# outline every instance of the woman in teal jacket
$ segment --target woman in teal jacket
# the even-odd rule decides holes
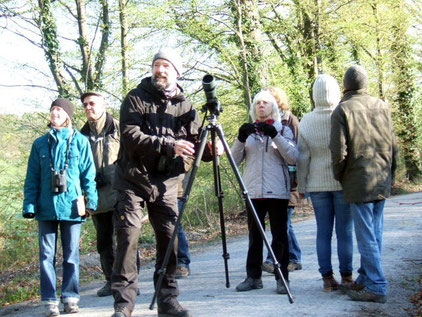
[[[66,313],[78,313],[79,289],[79,245],[81,225],[85,217],[85,209],[96,210],[98,200],[95,179],[96,172],[91,150],[87,139],[77,131],[72,128],[71,121],[75,109],[69,100],[60,98],[53,102],[50,109],[50,131],[34,141],[29,158],[24,190],[23,217],[28,218],[34,218],[38,221],[39,235],[41,295],[41,299],[46,305],[46,316],[59,316],[58,301],[56,290],[56,273],[55,268],[56,248],[59,226],[63,252],[63,277],[61,298]],[[85,208],[84,201],[84,196],[87,201]]]

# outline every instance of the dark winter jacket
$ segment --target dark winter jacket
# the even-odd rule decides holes
[[[82,220],[78,213],[76,206],[77,198],[84,192],[87,199],[86,207],[93,210],[97,209],[97,194],[95,182],[95,168],[91,150],[87,139],[74,129],[65,128],[57,129],[52,128],[48,133],[36,139],[33,144],[28,162],[28,165],[24,188],[24,195],[23,214],[30,213],[34,213],[37,220],[81,221]],[[66,171],[67,191],[60,193],[52,193],[52,180],[51,164],[55,170],[62,170],[65,164],[68,141],[73,132],[69,152],[69,165]]]
[[[350,203],[362,203],[382,199],[390,195],[392,181],[396,167],[398,149],[396,144],[390,110],[388,105],[380,99],[370,96],[363,90],[348,91],[334,111],[331,118],[331,135],[330,146],[335,180],[340,181],[344,191],[345,200]]]
[[[87,122],[82,128],[80,132],[88,138],[93,154],[96,170],[96,178],[98,194],[98,207],[93,214],[103,213],[113,210],[116,202],[117,192],[113,188],[113,183],[115,176],[115,163],[117,159],[120,145],[120,138],[119,123],[109,113],[105,112],[105,119],[101,118],[94,122]],[[101,128],[98,134],[94,129],[89,126],[101,123]]]
[[[120,114],[121,145],[116,170],[116,175],[114,187],[119,190],[130,191],[148,201],[155,201],[158,196],[165,193],[167,186],[177,186],[178,176],[186,172],[182,157],[175,157],[174,144],[177,139],[184,139],[193,143],[197,140],[200,121],[197,112],[181,92],[174,97],[168,100],[162,92],[153,86],[150,77],[143,79],[136,89],[129,92],[122,104]]]

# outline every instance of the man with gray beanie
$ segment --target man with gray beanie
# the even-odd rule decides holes
[[[386,290],[387,282],[384,276],[381,261],[383,223],[383,212],[385,200],[390,194],[396,168],[398,148],[396,144],[390,110],[388,104],[377,98],[370,96],[366,91],[368,79],[365,69],[361,66],[357,65],[348,68],[344,76],[344,96],[340,103],[333,113],[331,119],[332,124],[330,146],[334,176],[342,185],[345,199],[350,205],[358,247],[361,257],[361,265],[358,271],[359,275],[355,283],[350,285],[347,293],[351,299],[359,301],[386,302]]]
[[[183,89],[176,83],[182,72],[182,64],[179,55],[172,49],[162,49],[153,57],[152,68],[152,76],[142,79],[141,83],[126,96],[120,109],[120,149],[117,162],[114,188],[118,191],[114,221],[117,240],[117,252],[111,277],[115,312],[112,317],[131,317],[134,306],[138,284],[138,273],[136,269],[136,248],[141,226],[142,210],[147,207],[149,219],[155,233],[156,241],[156,261],[154,277],[154,285],[156,285],[166,250],[171,238],[178,215],[177,197],[178,185],[186,171],[185,163],[193,157],[198,139],[201,122],[196,110],[183,94]],[[177,282],[175,278],[177,261],[177,239],[170,255],[168,266],[164,273],[162,285],[157,295],[158,316],[167,316],[188,317],[193,315],[178,303],[177,297],[179,293]]]

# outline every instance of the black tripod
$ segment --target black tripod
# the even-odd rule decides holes
[[[239,184],[246,204],[253,216],[264,242],[273,261],[275,271],[281,279],[287,292],[288,298],[290,303],[294,302],[288,286],[280,270],[280,266],[270,245],[248,193],[224,136],[221,126],[217,121],[217,116],[219,112],[219,106],[214,103],[219,101],[207,102],[204,108],[212,109],[210,115],[205,115],[209,122],[207,126],[202,131],[200,137],[200,144],[185,191],[179,213],[172,236],[167,248],[161,269],[158,271],[159,275],[152,300],[149,308],[153,311],[155,301],[162,284],[162,281],[166,272],[169,259],[183,214],[186,202],[188,201],[194,180],[202,158],[207,141],[208,134],[211,130],[211,136],[213,159],[214,182],[215,186],[215,193],[218,198],[223,251],[223,256],[225,268],[226,282],[226,288],[230,287],[228,268],[228,260],[230,257],[227,251],[223,207],[223,200],[224,194],[221,187],[219,163],[219,159],[216,153],[216,136],[217,134],[222,143],[226,154]]]

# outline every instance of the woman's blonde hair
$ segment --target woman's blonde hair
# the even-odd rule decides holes
[[[257,117],[256,116],[256,111],[255,107],[257,102],[264,99],[271,102],[272,106],[272,112],[271,117],[276,121],[280,121],[281,119],[280,113],[278,107],[277,102],[273,95],[267,90],[262,90],[256,94],[254,98],[249,112],[250,116],[252,119],[252,121],[256,121]]]
[[[288,97],[285,91],[281,88],[277,87],[271,87],[268,87],[264,89],[268,91],[272,94],[276,101],[279,109],[283,111],[291,110],[290,107]]]

